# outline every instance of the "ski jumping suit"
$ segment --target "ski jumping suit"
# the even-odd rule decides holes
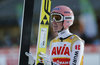
[[[83,58],[84,46],[84,42],[81,38],[74,34],[70,33],[68,29],[66,30],[64,30],[58,33],[58,36],[52,40],[51,39],[50,46],[50,56],[53,62],[57,63],[59,65],[83,65]]]

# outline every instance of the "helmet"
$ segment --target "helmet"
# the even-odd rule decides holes
[[[65,29],[72,25],[74,20],[74,15],[72,11],[69,7],[62,5],[58,6],[57,6],[54,8],[53,9],[51,12],[51,21],[52,23],[54,19],[56,22],[63,22],[63,25]]]

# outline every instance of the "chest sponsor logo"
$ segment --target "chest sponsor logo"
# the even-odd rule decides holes
[[[52,55],[66,55],[66,53],[69,57],[70,56],[69,49],[68,45],[67,47],[66,44],[62,45],[64,46],[59,46],[53,47],[51,54]]]

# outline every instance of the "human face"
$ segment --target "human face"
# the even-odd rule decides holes
[[[57,22],[53,21],[52,23],[53,31],[56,32],[61,31],[61,30],[63,27],[63,22]]]

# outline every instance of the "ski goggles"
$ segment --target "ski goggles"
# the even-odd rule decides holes
[[[55,21],[56,22],[61,22],[65,20],[71,20],[75,18],[72,16],[63,16],[62,14],[58,13],[51,13],[51,22]]]

